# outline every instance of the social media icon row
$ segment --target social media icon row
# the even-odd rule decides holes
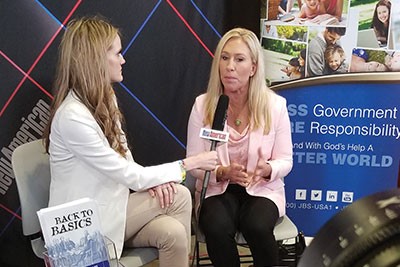
[[[327,193],[323,196],[323,191],[321,190],[309,190],[309,197],[308,194],[307,189],[296,189],[296,193],[295,198],[297,200],[307,200],[308,197],[311,201],[322,201],[322,200],[324,196],[324,200],[328,202],[338,202],[338,198],[339,192],[337,191],[333,191],[329,190],[325,192]],[[345,192],[344,190],[341,194],[341,202],[347,203],[351,203],[353,202],[354,192]]]

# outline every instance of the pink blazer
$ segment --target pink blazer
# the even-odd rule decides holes
[[[247,170],[250,174],[254,172],[258,159],[258,150],[261,146],[264,157],[272,168],[271,180],[260,179],[251,183],[246,190],[251,195],[265,197],[270,199],[277,205],[280,216],[284,215],[286,202],[283,178],[291,171],[293,162],[292,157],[292,151],[291,128],[285,99],[270,91],[270,102],[272,105],[272,110],[271,117],[272,121],[270,133],[265,136],[262,128],[256,129],[250,132],[249,142]],[[197,97],[191,111],[188,125],[187,152],[187,156],[195,155],[201,152],[210,150],[211,141],[199,138],[200,129],[203,127],[210,128],[210,125],[203,125],[205,105],[205,94]],[[222,194],[227,188],[229,181],[217,182],[215,170],[211,174],[207,190],[206,197]],[[216,150],[219,157],[219,165],[228,166],[230,162],[227,143],[219,143]],[[193,170],[190,174],[196,177],[196,205],[198,208],[200,194],[203,182],[204,171],[197,170]],[[227,131],[226,124],[223,131]]]

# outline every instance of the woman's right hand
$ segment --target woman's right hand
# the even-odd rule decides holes
[[[152,198],[156,197],[158,198],[160,205],[161,208],[169,207],[173,202],[174,200],[174,196],[177,192],[177,190],[176,186],[174,182],[169,182],[154,187],[149,189],[148,190],[148,191]]]
[[[215,169],[217,164],[218,159],[217,152],[215,151],[210,151],[208,152],[203,152],[194,156],[189,157],[185,159],[184,158],[185,166],[187,171],[194,169],[198,169],[207,170],[211,171]]]

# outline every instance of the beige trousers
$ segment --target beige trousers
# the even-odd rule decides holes
[[[162,209],[157,198],[152,198],[148,192],[137,192],[130,194],[127,209],[127,218],[125,234],[125,246],[130,247],[156,247],[159,252],[159,259],[160,267],[169,267],[173,266],[180,267],[187,267],[189,262],[188,257],[190,251],[191,229],[190,230],[192,205],[191,195],[188,189],[184,186],[179,184],[177,187],[178,192],[175,196],[174,202],[169,207]]]

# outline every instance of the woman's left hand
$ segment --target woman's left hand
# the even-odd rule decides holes
[[[174,182],[170,182],[168,183],[162,184],[154,187],[150,189],[148,189],[149,194],[154,198],[154,197],[158,197],[161,208],[168,207],[172,204],[174,200],[174,196],[177,192],[176,184]]]
[[[256,167],[254,172],[253,181],[255,182],[259,180],[260,179],[265,179],[269,180],[272,170],[271,166],[267,163],[263,156],[261,146],[258,150],[258,156],[259,156]]]

